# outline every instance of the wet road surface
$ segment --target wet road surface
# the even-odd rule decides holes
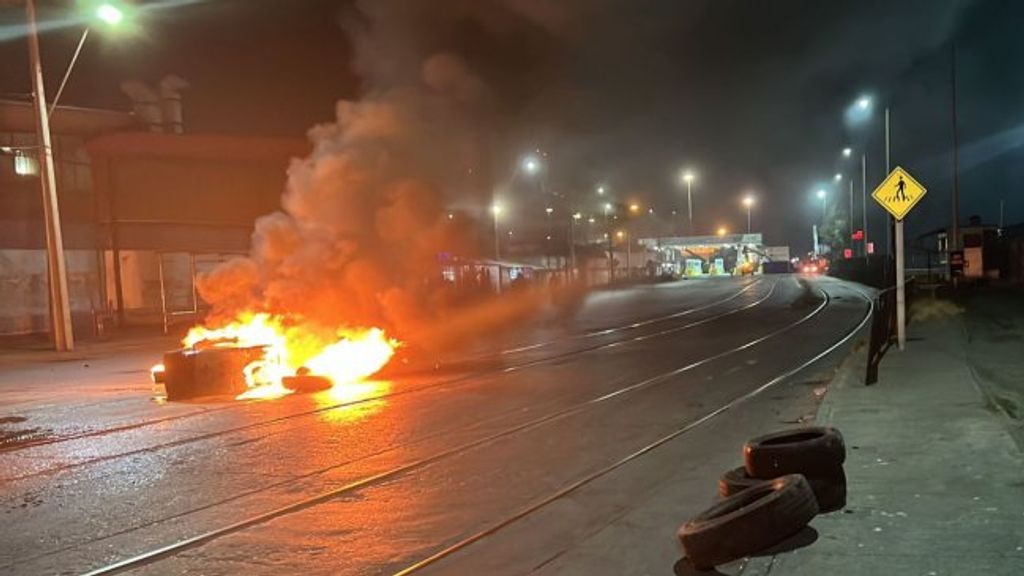
[[[737,459],[744,438],[811,416],[823,376],[841,358],[869,309],[866,300],[841,281],[770,276],[758,278],[691,281],[593,293],[571,322],[542,326],[472,353],[446,370],[268,402],[156,404],[137,388],[85,400],[45,403],[36,400],[3,404],[3,414],[20,414],[40,434],[0,450],[2,509],[0,574],[66,573],[219,574],[582,573],[643,573],[642,564],[671,571],[675,529],[686,517],[653,513],[651,525],[622,526],[618,521],[643,508],[653,495],[670,488],[682,514],[712,499],[717,472]],[[616,544],[621,565],[593,558]],[[20,378],[46,378],[26,367]],[[109,371],[133,373],[132,367],[111,366]],[[617,544],[602,543],[612,530]],[[123,359],[148,366],[143,357]],[[146,377],[136,365],[132,378]]]

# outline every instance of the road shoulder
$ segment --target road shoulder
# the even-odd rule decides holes
[[[819,411],[818,422],[840,428],[849,447],[846,468],[849,486],[848,506],[842,512],[818,516],[812,523],[819,539],[809,547],[750,562],[739,570],[744,574],[831,575],[862,574],[1019,574],[1024,558],[1024,459],[1010,433],[1005,419],[993,407],[974,380],[967,355],[966,335],[960,318],[931,319],[911,325],[906,352],[891,350],[882,363],[877,385],[863,386],[866,353],[863,347],[843,364]]]

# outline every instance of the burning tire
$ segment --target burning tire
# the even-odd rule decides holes
[[[247,387],[243,370],[248,364],[263,357],[264,351],[262,347],[216,347],[201,350],[185,349],[166,353],[163,358],[164,369],[160,377],[165,387],[167,399],[173,401],[209,396],[229,395],[235,396],[245,391]]]
[[[803,474],[809,476],[825,476],[834,475],[836,470],[840,469],[845,459],[845,445],[841,434],[837,429],[830,427],[809,427],[770,434],[754,438],[746,443],[743,450],[745,468],[749,476],[760,479],[769,479],[789,474]]]
[[[814,494],[820,513],[825,513],[835,511],[844,507],[846,503],[846,475],[841,466],[827,474],[814,475],[805,477]],[[725,472],[720,478],[718,484],[719,495],[723,500],[765,481],[748,475],[745,467],[741,466]]]
[[[305,373],[298,373],[293,376],[286,376],[282,378],[282,385],[288,389],[298,393],[312,393],[329,389],[332,387],[332,381],[326,377],[309,374],[308,372]]]
[[[723,500],[695,517],[680,527],[677,534],[687,556],[696,568],[703,570],[764,550],[799,532],[819,512],[816,499],[806,479],[799,473],[761,482]]]

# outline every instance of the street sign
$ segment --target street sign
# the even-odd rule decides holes
[[[900,167],[896,167],[882,183],[872,192],[872,197],[898,221],[903,220],[910,211],[926,194],[926,189],[908,173]]]
[[[911,210],[926,194],[926,189],[898,165],[873,192],[872,197],[895,218],[894,238],[896,257],[896,313],[897,341],[899,350],[905,350],[906,335],[905,274],[904,219]]]
[[[963,275],[965,264],[964,255],[963,251],[952,251],[949,256],[950,270],[952,275],[957,276]]]

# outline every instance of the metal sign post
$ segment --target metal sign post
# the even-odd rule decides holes
[[[903,220],[910,211],[926,194],[927,190],[908,173],[900,167],[896,167],[872,194],[873,198],[895,218],[894,234],[896,258],[896,295],[897,341],[899,350],[904,350],[906,342],[905,275],[905,265]]]
[[[906,343],[905,271],[904,252],[904,223],[902,219],[895,222],[896,264],[896,303],[897,325],[897,342],[899,350],[904,350]]]

